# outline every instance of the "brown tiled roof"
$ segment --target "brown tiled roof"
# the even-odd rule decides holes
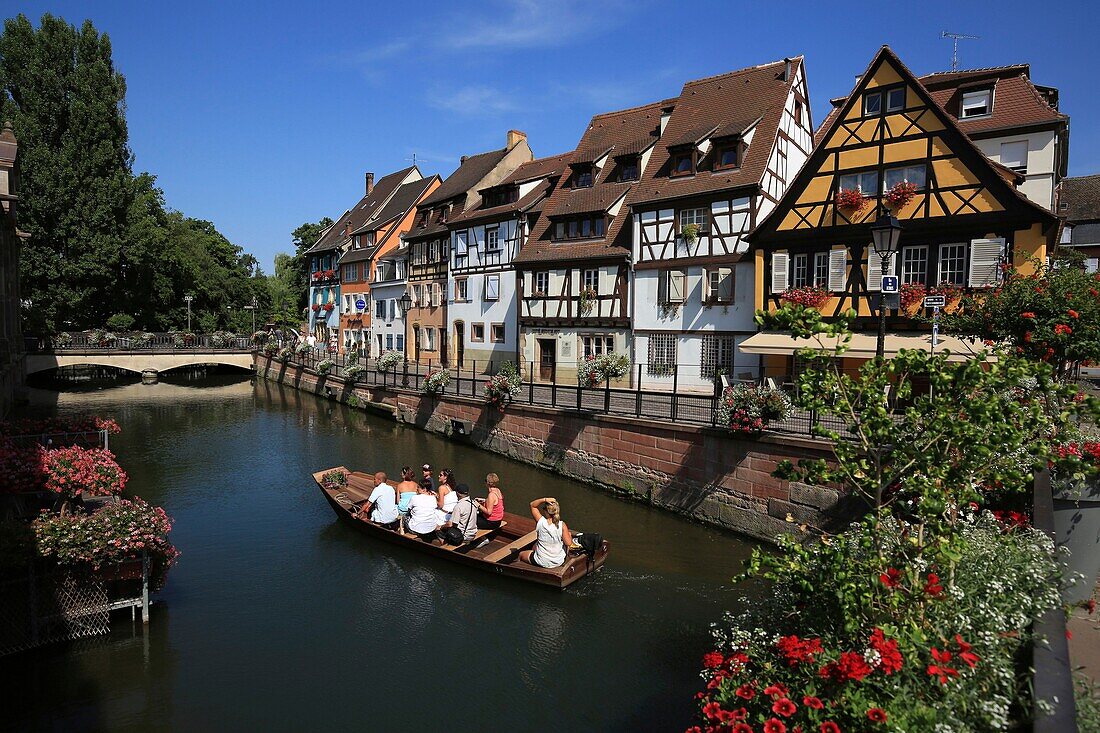
[[[467,157],[454,172],[449,175],[442,183],[440,187],[422,201],[423,206],[441,203],[467,192],[487,175],[505,156],[509,152],[509,148],[504,148]]]
[[[418,224],[425,208],[423,202],[418,208],[416,216],[412,226],[404,238],[408,240],[429,238],[448,231],[447,224],[443,219],[443,210],[430,210],[430,215],[426,225],[422,227]],[[447,210],[453,210],[457,212],[462,211],[462,204],[465,200],[465,195]]]
[[[790,78],[784,78],[785,60],[688,82],[683,88],[662,137],[662,144],[653,152],[639,184],[631,194],[629,204],[667,200],[759,183],[765,171],[790,87],[803,60],[801,56],[792,60]],[[667,148],[680,144],[692,144],[705,137],[718,138],[741,133],[756,122],[756,130],[739,169],[711,172],[709,156],[702,157],[694,176],[673,179],[668,176],[671,157]]]
[[[921,77],[920,81],[940,106],[958,122],[960,129],[969,135],[985,132],[1041,124],[1063,122],[1069,118],[1060,113],[1029,79],[1029,65],[1023,64],[1014,66],[953,72],[942,72]],[[977,119],[958,119],[963,90],[981,88],[987,85],[994,86],[993,110],[990,116]]]
[[[410,173],[418,168],[414,165],[385,176],[374,185],[370,193],[363,196],[352,209],[348,210],[330,227],[325,231],[314,245],[307,252],[312,253],[336,249],[346,241],[349,236],[344,233],[354,231],[366,225],[382,207]]]
[[[552,187],[557,175],[543,176],[543,180],[525,195],[514,202],[494,207],[472,209],[449,221],[448,225],[455,226],[463,224],[469,225],[473,223],[522,212],[540,210]]]
[[[1065,218],[1070,223],[1087,221],[1100,220],[1100,174],[1080,177],[1067,177],[1061,181],[1058,193],[1058,215]],[[1068,204],[1068,208],[1062,209],[1062,204]]]
[[[545,177],[562,174],[572,153],[570,152],[536,159],[522,164],[499,184],[496,184],[500,186],[526,182]]]
[[[369,221],[357,230],[353,230],[352,234],[359,234],[370,231],[376,231],[395,218],[405,215],[411,207],[415,205],[426,190],[432,185],[433,181],[439,181],[438,173],[431,176],[400,186],[383,208]]]
[[[629,256],[630,228],[623,226],[630,216],[625,203],[608,225],[604,238],[555,243],[550,241],[552,218],[587,212],[602,212],[629,192],[636,182],[617,183],[619,164],[613,160],[621,145],[636,147],[639,140],[648,140],[647,148],[658,140],[662,109],[670,107],[676,100],[664,100],[647,105],[594,116],[582,137],[577,149],[568,159],[568,163],[590,162],[609,150],[612,158],[597,175],[591,187],[573,189],[568,175],[562,175],[543,207],[544,216],[540,218],[527,242],[514,260],[518,262],[585,259]]]

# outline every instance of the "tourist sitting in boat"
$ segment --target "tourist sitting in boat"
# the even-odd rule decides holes
[[[415,478],[415,474],[410,466],[403,466],[401,470],[401,475],[402,479],[395,487],[398,493],[398,503],[397,507],[399,512],[404,515],[408,513],[409,501],[416,495],[419,485]]]
[[[499,476],[495,473],[489,473],[486,477],[486,485],[488,489],[488,496],[484,499],[478,499],[479,507],[479,513],[477,517],[477,529],[495,529],[500,527],[504,516],[504,503],[503,496],[499,487]]]
[[[443,544],[438,532],[437,501],[430,488],[429,480],[423,480],[415,496],[411,498],[409,505],[409,515],[406,521],[406,528],[422,540],[436,544]]]
[[[445,526],[444,537],[448,544],[461,545],[474,539],[477,533],[477,524],[478,508],[476,503],[469,495],[469,488],[467,484],[461,483],[456,486],[454,493],[457,499],[449,520]],[[458,534],[452,530],[457,530]]]
[[[546,568],[560,567],[565,562],[567,555],[567,547],[573,543],[568,528],[560,518],[560,507],[555,497],[544,497],[533,501],[530,505],[532,516],[537,520],[536,529],[536,542],[534,548],[520,552],[520,559],[524,562]]]
[[[422,473],[421,484],[425,480],[429,482],[431,488],[434,492],[435,486],[432,476],[432,469],[430,464],[426,463],[422,465]]]
[[[451,513],[458,500],[458,496],[455,492],[456,484],[452,469],[442,469],[439,474],[439,482],[436,489],[439,521],[440,525],[444,525],[451,520]]]
[[[394,487],[387,483],[387,475],[383,472],[377,472],[374,476],[375,486],[359,516],[369,516],[370,520],[389,529],[397,529],[399,517],[397,506],[397,493]]]

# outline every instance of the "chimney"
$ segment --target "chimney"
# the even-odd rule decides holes
[[[789,58],[784,58],[785,66],[784,70],[783,81],[789,81],[791,77],[792,65],[792,60]]]
[[[514,130],[508,130],[506,142],[506,148],[510,150],[521,142],[527,140],[527,134],[521,131],[512,129]]]
[[[468,159],[469,156],[465,155],[462,155],[460,159],[460,165],[465,163]]]
[[[367,172],[365,175],[365,189],[367,196],[372,192],[374,185],[374,176],[373,172]]]

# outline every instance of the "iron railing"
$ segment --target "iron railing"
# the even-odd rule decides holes
[[[559,379],[557,369],[552,370],[547,379],[540,379],[537,362],[524,362],[519,366],[520,386],[511,403],[663,421],[700,426],[717,426],[717,410],[722,382],[713,379],[708,385],[697,379],[699,365],[662,365],[660,379],[651,376],[648,363],[634,363],[629,376],[594,387],[583,387],[575,380]],[[421,391],[427,376],[441,369],[448,369],[452,377],[440,393],[482,399],[488,378],[499,373],[507,359],[481,360],[465,359],[461,365],[432,360],[422,363],[402,360],[390,369],[379,370],[378,359],[353,351],[352,362],[364,368],[356,375],[355,383],[384,388],[399,388]],[[843,433],[848,425],[835,417],[796,409],[789,419],[768,424],[769,431],[815,437],[818,425]],[[316,371],[321,363],[328,362],[326,376],[344,379],[350,356],[310,348],[302,353],[293,353],[286,361]],[[729,382],[767,383],[793,393],[795,385],[788,381],[758,378],[754,373],[742,373]],[[693,375],[686,384],[679,379],[681,372]],[[278,365],[282,361],[275,355],[265,353]]]
[[[250,337],[220,334],[170,333],[131,332],[127,333],[85,332],[63,332],[50,337],[26,337],[26,352],[31,353],[130,353],[138,351],[163,353],[173,351],[221,351],[244,352],[254,348]]]

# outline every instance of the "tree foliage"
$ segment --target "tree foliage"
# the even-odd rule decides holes
[[[110,40],[87,21],[79,28],[47,13],[36,29],[23,14],[6,21],[0,39],[0,117],[11,120],[20,146],[20,226],[31,235],[20,253],[25,331],[35,333],[103,326],[109,318],[151,331],[186,326],[185,294],[193,294],[192,321],[204,328],[248,329],[252,316],[242,308],[255,299],[263,314],[270,303],[267,284],[254,258],[224,238],[210,222],[193,219],[168,208],[152,174],[133,175],[125,113],[125,79],[113,65]]]

